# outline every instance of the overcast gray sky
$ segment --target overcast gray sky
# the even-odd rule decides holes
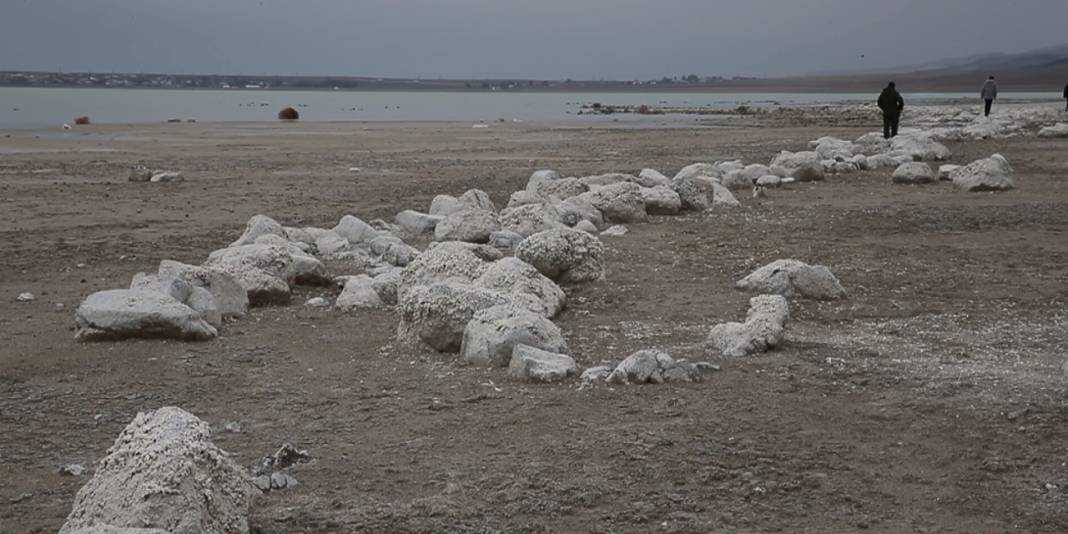
[[[1014,52],[1068,42],[1068,0],[389,0],[1,0],[0,5],[0,70],[131,71],[190,73],[329,74],[398,77],[469,77],[627,79],[686,74],[779,76],[835,69],[881,68],[994,51]]]

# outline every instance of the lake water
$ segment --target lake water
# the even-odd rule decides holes
[[[531,121],[606,121],[613,117],[577,115],[582,104],[596,102],[608,105],[646,105],[728,110],[743,105],[757,108],[873,101],[877,95],[863,94],[578,93],[448,93],[414,92],[203,90],[52,88],[0,88],[0,128],[38,128],[57,127],[80,116],[89,116],[94,123],[134,123],[163,122],[169,118],[192,119],[199,121],[276,121],[279,109],[288,106],[296,107],[305,121],[496,121],[500,119]],[[953,93],[906,94],[910,102],[963,98],[974,99],[976,95]],[[1055,100],[1059,94],[1018,93],[1004,97],[1031,100]],[[627,115],[628,120],[639,120],[641,116]],[[651,115],[648,120],[665,119]]]

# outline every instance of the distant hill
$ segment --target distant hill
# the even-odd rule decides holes
[[[1045,67],[1061,63],[1068,62],[1068,44],[1055,46],[1014,54],[994,53],[942,60],[908,67],[902,67],[894,70],[906,72],[915,71],[962,70],[977,71],[986,70],[993,71],[1014,70]]]

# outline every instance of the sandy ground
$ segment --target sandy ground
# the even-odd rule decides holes
[[[787,346],[766,355],[726,362],[700,384],[578,389],[575,383],[539,387],[511,382],[503,371],[471,370],[445,354],[404,352],[392,344],[397,318],[389,311],[344,314],[294,305],[256,310],[213,342],[194,344],[160,341],[78,344],[73,341],[73,308],[92,291],[122,286],[166,257],[196,264],[237,237],[250,215],[266,213],[288,224],[331,226],[345,213],[384,219],[405,208],[425,209],[433,195],[482,187],[502,206],[535,169],[552,168],[575,175],[657,168],[669,174],[694,161],[735,158],[764,163],[780,149],[798,150],[820,135],[858,136],[870,128],[634,128],[501,123],[480,131],[466,124],[175,124],[89,127],[72,132],[0,132],[0,533],[54,532],[63,522],[75,493],[86,480],[57,474],[63,463],[93,465],[137,412],[177,404],[217,426],[216,442],[247,466],[287,441],[309,450],[316,461],[293,468],[301,486],[264,497],[252,518],[259,533],[340,532],[977,532],[1063,532],[1068,530],[1068,415],[1063,365],[1068,349],[1068,148],[1063,141],[1018,139],[949,145],[959,163],[1000,152],[1016,165],[1019,190],[1003,194],[963,194],[950,185],[894,186],[886,169],[773,191],[767,199],[742,198],[743,209],[654,220],[608,241],[608,280],[569,290],[570,306],[558,320],[583,367],[620,359],[636,349],[661,348],[691,360],[705,358],[699,346],[712,324],[743,317],[748,296],[734,291],[733,282],[771,259],[793,257],[831,266],[851,293],[848,301],[796,303]],[[128,167],[140,162],[185,173],[181,184],[128,184]],[[332,293],[308,287],[294,301]],[[221,431],[229,420],[242,423],[240,434]],[[31,304],[14,302],[26,290],[38,296]]]

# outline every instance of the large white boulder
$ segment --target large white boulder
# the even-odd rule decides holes
[[[353,244],[367,243],[378,236],[379,232],[374,227],[355,216],[351,215],[345,215],[333,229],[333,231]]]
[[[535,382],[549,383],[561,381],[577,374],[578,369],[575,360],[569,355],[543,350],[520,343],[514,346],[509,365],[509,373],[513,378]]]
[[[892,182],[902,184],[927,184],[935,181],[934,171],[927,163],[919,162],[909,162],[901,165],[896,169],[892,176]]]
[[[157,290],[149,289],[126,289],[101,291],[92,294],[83,301],[76,311],[75,317],[78,328],[76,337],[79,341],[112,340],[131,338],[170,338],[195,341],[212,339],[218,335],[217,330],[203,318],[201,314],[173,297]]]
[[[554,282],[542,274],[533,266],[520,259],[513,257],[507,257],[492,263],[474,283],[478,286],[508,294],[517,294],[524,293],[533,296],[540,305],[538,313],[548,318],[555,317],[566,305],[566,296],[563,290]]]
[[[1013,169],[1007,160],[999,154],[995,154],[989,158],[982,159],[960,168],[950,173],[950,179],[962,190],[968,192],[1001,191],[1015,189],[1015,184],[1011,176]]]
[[[724,186],[714,182],[711,189],[710,198],[711,208],[731,208],[740,206],[739,202],[727,187]]]
[[[518,343],[557,353],[569,353],[567,344],[559,327],[543,316],[513,305],[501,305],[484,309],[475,313],[464,329],[461,346],[461,354],[464,361],[471,365],[486,367],[506,367],[511,359],[513,349]]]
[[[249,300],[247,291],[233,275],[222,270],[184,264],[176,261],[164,260],[160,263],[157,273],[160,279],[180,279],[195,287],[199,287],[206,290],[213,296],[219,311],[223,318],[239,318],[246,315],[249,307]]]
[[[212,294],[204,288],[195,286],[179,278],[162,278],[156,274],[139,273],[133,278],[129,290],[145,290],[156,291],[169,296],[191,308],[200,314],[201,318],[217,329],[222,326],[223,319],[219,307]]]
[[[557,229],[539,233],[529,237],[519,244],[515,252],[516,257],[535,267],[541,273],[551,279],[563,283],[582,283],[604,279],[604,246],[597,238],[585,232],[571,229]]]
[[[750,306],[745,323],[723,323],[712,328],[706,342],[708,350],[730,358],[740,357],[755,353],[765,352],[779,346],[785,338],[785,326],[789,316],[789,304],[785,297],[780,295],[762,295],[750,299]]]
[[[921,134],[915,134],[911,135],[901,135],[891,140],[890,152],[891,156],[904,155],[911,157],[915,161],[940,161],[948,159],[952,155],[949,149],[940,143]]]
[[[285,236],[286,232],[280,223],[264,215],[254,215],[248,222],[245,230],[241,237],[230,245],[233,246],[239,246],[253,243],[259,237],[265,235],[272,235]]]
[[[434,232],[436,241],[459,241],[473,243],[486,243],[493,232],[499,230],[500,226],[496,212],[481,209],[471,208],[455,212],[447,216],[436,225]]]
[[[510,231],[522,236],[527,237],[536,233],[564,226],[563,219],[560,211],[553,206],[545,203],[529,204],[505,209],[498,218],[501,229]]]
[[[587,202],[602,213],[606,221],[620,223],[641,222],[647,220],[647,214],[645,208],[645,202],[641,192],[641,186],[631,182],[621,182],[599,187],[586,193],[580,194],[577,198]]]
[[[395,222],[404,230],[414,235],[418,235],[433,232],[437,224],[445,217],[427,214],[412,210],[405,210],[398,213],[395,217]]]
[[[712,190],[713,180],[704,177],[686,176],[674,178],[671,185],[673,191],[679,195],[681,206],[683,210],[697,211],[704,211],[711,207],[711,200],[708,195]]]
[[[654,187],[643,187],[640,191],[645,204],[645,209],[648,214],[659,215],[676,215],[682,211],[682,203],[680,195],[671,189],[669,185],[658,185]]]
[[[374,280],[366,274],[345,277],[344,288],[335,301],[335,307],[342,311],[348,312],[365,309],[375,309],[383,307],[384,303],[374,285]]]
[[[443,218],[456,212],[465,209],[465,206],[455,197],[448,195],[437,195],[432,200],[429,210],[430,215]]]
[[[253,244],[221,249],[211,253],[205,263],[205,267],[222,271],[231,275],[246,291],[250,304],[254,306],[267,304],[288,302],[290,295],[290,283],[295,280],[293,257],[287,249],[276,245]]]
[[[60,534],[72,534],[86,528],[90,532],[112,532],[96,528],[104,525],[115,528],[158,529],[172,533],[246,534],[250,532],[248,521],[251,506],[260,492],[254,487],[249,473],[210,440],[210,425],[178,407],[165,407],[152,412],[138,414],[117,439],[104,458],[98,462],[93,478],[79,490]]]
[[[401,279],[397,295],[402,294],[410,288],[428,285],[449,280],[453,280],[469,284],[475,282],[489,268],[489,261],[500,259],[500,253],[493,249],[494,255],[490,255],[488,248],[468,246],[459,242],[434,243],[423,253],[418,256],[401,271]]]
[[[825,170],[817,153],[813,151],[797,152],[783,151],[772,160],[769,170],[779,168],[784,170],[787,177],[791,177],[800,182],[819,181],[825,179]]]
[[[1068,123],[1058,123],[1057,125],[1042,128],[1038,133],[1038,137],[1043,138],[1068,138]]]
[[[695,163],[681,169],[671,181],[676,182],[680,180],[699,177],[703,177],[716,178],[721,177],[724,173],[720,168],[713,164],[705,163]]]
[[[758,269],[737,283],[737,288],[744,291],[767,294],[776,294],[791,298],[797,297],[820,300],[834,300],[846,297],[846,292],[832,272],[826,266],[812,265],[793,259],[784,259],[775,261]]]
[[[662,186],[670,186],[671,180],[663,174],[654,169],[646,168],[639,173],[635,182],[644,187],[651,188]]]
[[[480,287],[450,281],[427,286],[417,286],[398,295],[399,299],[398,306],[402,318],[398,327],[398,341],[409,343],[421,341],[439,352],[454,353],[460,351],[465,328],[477,312],[498,305],[506,305],[512,302],[505,294]]]

